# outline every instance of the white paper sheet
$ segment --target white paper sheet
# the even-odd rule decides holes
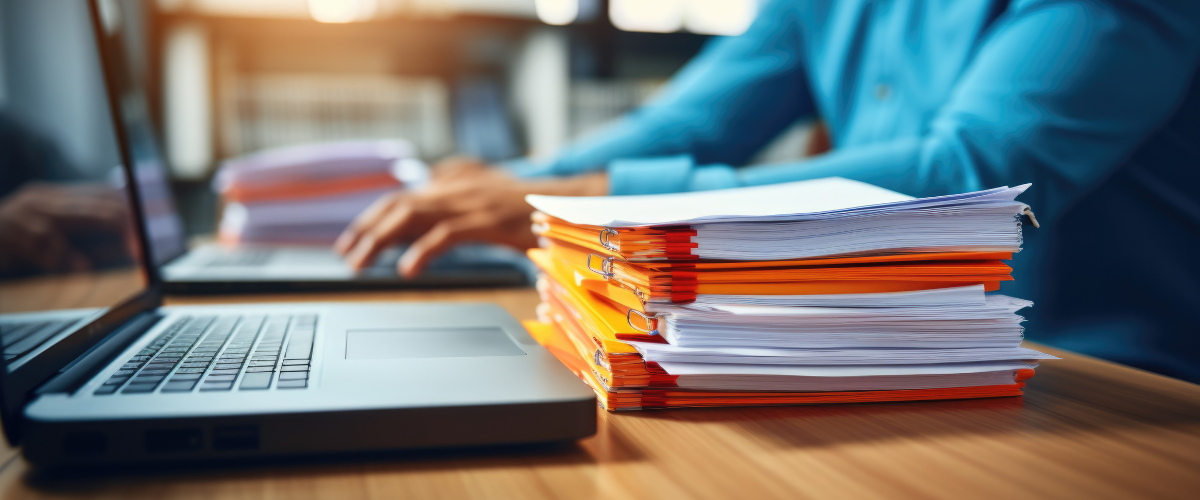
[[[842,178],[827,178],[771,185],[687,193],[655,195],[591,197],[572,197],[529,195],[526,200],[540,211],[575,224],[614,227],[628,227],[716,222],[756,222],[818,219],[841,213],[877,213],[970,203],[1013,200],[1027,185],[1014,188],[1003,187],[972,193],[917,199],[876,186]]]

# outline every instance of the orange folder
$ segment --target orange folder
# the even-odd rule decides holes
[[[1011,280],[1011,268],[998,259],[980,259],[942,258],[948,254],[920,254],[924,260],[912,260],[912,255],[810,260],[752,262],[636,263],[598,255],[578,246],[558,241],[550,241],[548,249],[528,252],[534,261],[549,258],[570,270],[569,275],[590,278],[596,275],[631,291],[642,301],[687,303],[695,300],[697,294],[764,295],[800,295],[891,292],[923,290],[982,284],[988,292],[997,290],[1001,281]]]
[[[555,325],[528,320],[524,325],[531,335],[596,392],[600,406],[610,411],[691,407],[754,406],[842,403],[854,403],[962,399],[1022,396],[1023,381],[1032,375],[1032,370],[1021,370],[1013,384],[973,387],[884,391],[802,392],[759,392],[691,391],[669,388],[633,388],[623,389],[607,387],[597,379],[584,356],[579,356],[566,335]]]

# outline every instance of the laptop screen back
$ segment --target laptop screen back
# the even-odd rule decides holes
[[[147,290],[149,280],[140,261],[141,245],[120,156],[86,2],[4,1],[0,15],[2,97],[0,101],[0,253],[0,333],[8,373],[105,313]]]

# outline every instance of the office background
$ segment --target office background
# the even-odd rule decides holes
[[[206,235],[214,231],[218,207],[208,182],[221,160],[267,148],[317,141],[364,138],[402,138],[413,143],[422,159],[431,163],[456,151],[493,161],[522,156],[549,156],[569,140],[594,130],[654,96],[663,83],[713,36],[739,34],[753,17],[757,0],[637,2],[606,0],[108,0],[138,25],[129,27],[131,60],[150,95],[151,115],[157,120],[172,172],[172,182],[190,235]],[[84,2],[16,0],[0,4],[0,58],[36,57],[37,50],[15,50],[20,47],[71,48],[72,60],[45,59],[31,72],[6,72],[0,80],[0,101],[13,92],[36,96],[68,94],[75,98],[55,103],[52,115],[24,116],[34,103],[4,102],[11,113],[42,129],[59,128],[68,160],[99,175],[111,168],[116,152],[101,138],[103,94],[101,83],[83,77],[85,65],[99,64],[86,34],[87,13]],[[804,156],[810,125],[800,122],[764,150],[755,161],[783,161]],[[68,10],[75,27],[46,25]],[[0,67],[24,67],[18,60]]]

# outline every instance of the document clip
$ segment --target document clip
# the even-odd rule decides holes
[[[612,278],[614,276],[613,269],[613,257],[604,257],[593,254],[589,254],[587,260],[587,268],[593,272],[601,275],[608,279]],[[593,257],[600,259],[601,263],[598,269],[592,266]]]
[[[1026,206],[1022,213],[1029,218],[1031,222],[1035,228],[1040,228],[1040,225],[1030,207]]]
[[[632,329],[651,335],[659,335],[657,324],[662,315],[656,315],[652,318],[647,316],[643,313],[634,309],[629,309],[627,316],[627,322]],[[639,316],[643,321],[646,326],[645,328],[639,327],[632,322],[632,318],[634,315]]]
[[[599,234],[599,241],[602,247],[611,251],[618,252],[620,251],[619,239],[614,241],[613,238],[619,236],[619,234],[616,230],[609,228],[604,228]]]

